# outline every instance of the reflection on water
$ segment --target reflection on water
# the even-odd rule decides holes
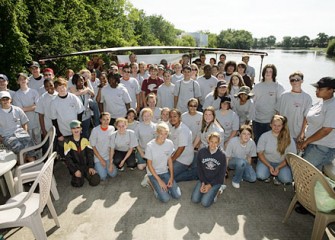
[[[326,76],[330,76],[335,77],[335,60],[328,58],[323,54],[318,51],[308,50],[266,50],[269,55],[264,58],[263,62],[263,66],[266,64],[274,64],[277,68],[277,81],[283,85],[286,90],[289,90],[291,87],[288,78],[291,73],[295,71],[301,71],[304,75],[303,90],[310,94],[315,102],[317,99],[315,96],[315,88],[309,84],[316,82],[321,78]],[[256,84],[259,80],[261,63],[261,57],[255,56],[251,56],[249,64],[255,68],[256,72],[256,76],[255,80]],[[231,55],[227,54],[227,60],[233,60],[239,62],[241,61],[241,55]],[[215,54],[210,54],[206,55],[207,62],[211,57],[215,57]]]

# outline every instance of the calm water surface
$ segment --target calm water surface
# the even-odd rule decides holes
[[[321,78],[327,76],[335,77],[335,60],[328,58],[323,54],[319,53],[315,51],[304,51],[270,50],[265,50],[268,54],[268,56],[264,57],[263,63],[263,67],[267,64],[274,64],[277,68],[277,81],[283,85],[285,89],[289,90],[291,87],[288,78],[291,73],[298,70],[302,72],[304,76],[303,90],[310,94],[314,101],[318,100],[315,95],[315,88],[309,84],[316,82]],[[261,59],[259,56],[251,56],[249,64],[254,67],[256,71],[256,76],[255,81],[257,84],[259,77],[260,73],[260,69]],[[238,62],[242,60],[240,55],[228,54],[227,56],[227,60],[234,60]],[[212,57],[209,53],[207,56],[207,60]]]

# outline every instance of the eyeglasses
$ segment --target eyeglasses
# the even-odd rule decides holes
[[[52,74],[44,74],[44,76],[52,76]]]
[[[193,71],[199,71],[196,69],[190,69]]]
[[[297,78],[293,78],[289,80],[291,81],[289,82],[298,82],[302,80]]]
[[[189,107],[199,107],[196,105],[189,105]]]
[[[130,71],[124,71],[124,73],[130,73]]]

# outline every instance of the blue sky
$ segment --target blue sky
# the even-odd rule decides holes
[[[335,0],[282,0],[278,1],[270,0],[195,0],[191,1],[187,0],[127,0],[139,9],[143,9],[147,15],[157,14],[162,16],[177,28],[188,32],[192,32],[202,30],[208,30],[213,33],[217,34],[222,30],[230,28],[238,30],[242,29],[250,31],[255,38],[266,37],[273,35],[277,38],[277,41],[281,41],[283,36],[299,36],[307,35],[312,39],[316,38],[318,33],[323,32],[330,36],[335,36],[334,12],[335,8]]]

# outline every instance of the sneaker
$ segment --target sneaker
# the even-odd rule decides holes
[[[225,184],[221,185],[221,186],[218,191],[214,199],[214,202],[217,202],[218,196],[221,195],[226,188],[226,185]]]
[[[265,178],[264,182],[267,183],[271,182],[271,178],[270,177],[266,179]]]
[[[149,179],[147,174],[146,174],[141,182],[141,186],[144,187],[149,187],[148,179],[149,181]]]
[[[273,184],[277,186],[281,185],[281,183],[275,176],[273,179]]]
[[[132,171],[136,169],[134,168],[130,168],[131,171],[132,169]]]
[[[125,169],[124,165],[123,167],[118,170],[121,172],[123,172]]]
[[[237,189],[240,188],[240,183],[236,183],[232,181],[232,186]]]

